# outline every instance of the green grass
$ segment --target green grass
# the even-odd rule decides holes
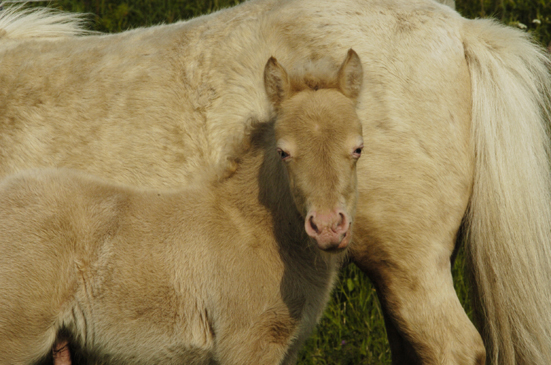
[[[49,5],[64,10],[79,12],[86,12],[92,14],[94,30],[106,32],[116,32],[140,26],[145,26],[163,23],[169,23],[179,20],[186,19],[240,3],[243,0],[101,0],[58,0]],[[546,46],[551,42],[551,1],[547,0],[456,0],[457,9],[464,17],[471,18],[492,16],[507,24],[520,27],[533,34],[536,39]]]
[[[107,32],[118,32],[133,28],[168,23],[191,18],[227,7],[239,4],[243,0],[131,0],[127,1],[121,0],[57,0],[48,4],[48,6],[67,11],[89,13],[91,17],[91,28],[96,31]],[[31,6],[44,6],[45,2],[32,3]]]
[[[352,364],[356,365],[369,364],[390,364],[390,352],[379,302],[370,280],[352,264],[342,271],[340,280],[322,319],[315,332],[307,342],[300,355],[300,364]],[[174,22],[214,11],[220,8],[238,4],[241,0],[139,0],[132,1],[116,0],[110,1],[100,0],[60,0],[49,5],[64,10],[91,13],[92,29],[105,32],[117,32],[135,27]],[[536,39],[546,46],[551,39],[551,0],[457,0],[457,9],[463,15],[470,18],[485,16],[493,16],[507,24],[515,26],[526,26],[525,30],[532,33]],[[463,274],[465,257],[460,251],[453,270],[454,284],[459,297],[469,316],[472,316],[472,309],[469,303],[469,290]]]
[[[457,10],[464,16],[468,18],[485,17],[493,17],[501,21],[506,24],[518,27],[529,32],[543,45],[547,47],[551,40],[551,1],[547,0],[456,0]]]
[[[355,265],[350,265],[341,271],[340,280],[336,287],[331,300],[319,325],[302,350],[299,359],[299,364],[310,365],[327,365],[332,364],[353,365],[390,364],[390,352],[380,306],[375,290],[368,278]]]
[[[390,364],[391,360],[389,346],[380,305],[374,287],[368,278],[354,265],[350,265],[341,272],[339,283],[336,287],[331,300],[319,325],[302,350],[299,364],[310,365],[327,365],[331,364],[348,365],[363,365]],[[454,279],[454,285],[465,310],[471,319],[473,314],[473,309],[470,303],[470,292],[464,275],[465,263],[464,249],[460,249],[452,272]]]

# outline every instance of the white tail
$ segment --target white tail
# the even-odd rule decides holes
[[[76,13],[61,12],[50,8],[32,8],[24,9],[25,3],[14,5],[6,6],[0,12],[0,41],[4,39],[17,39],[39,37],[44,38],[74,36],[90,34],[94,32],[84,29],[85,15]]]
[[[491,364],[551,364],[551,190],[549,144],[549,96],[551,92],[548,55],[531,41],[526,33],[497,24],[490,20],[472,20],[465,23],[464,38],[466,57],[471,75],[472,89],[472,137],[476,162],[473,193],[467,218],[468,228],[467,250],[472,264],[484,321],[483,331]]]

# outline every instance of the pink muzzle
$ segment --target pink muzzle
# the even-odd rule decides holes
[[[336,209],[330,212],[325,212],[321,213],[317,212],[308,212],[305,223],[305,228],[308,235],[316,240],[318,247],[322,250],[338,250],[346,248],[350,241],[350,220],[345,212],[340,209]]]

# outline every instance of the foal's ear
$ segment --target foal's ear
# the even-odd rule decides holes
[[[290,94],[290,81],[286,71],[277,61],[274,57],[271,57],[266,64],[264,71],[264,84],[268,98],[274,107],[277,109],[280,105]]]
[[[338,84],[339,88],[344,95],[354,100],[356,100],[359,95],[361,89],[363,78],[363,70],[360,58],[353,49],[349,49],[348,53],[338,72]]]

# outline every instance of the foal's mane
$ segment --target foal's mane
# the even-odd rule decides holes
[[[289,77],[291,85],[291,91],[295,93],[306,90],[333,89],[338,89],[337,73],[339,69],[339,64],[327,59],[321,59],[323,60],[310,61],[296,68],[289,70]]]

